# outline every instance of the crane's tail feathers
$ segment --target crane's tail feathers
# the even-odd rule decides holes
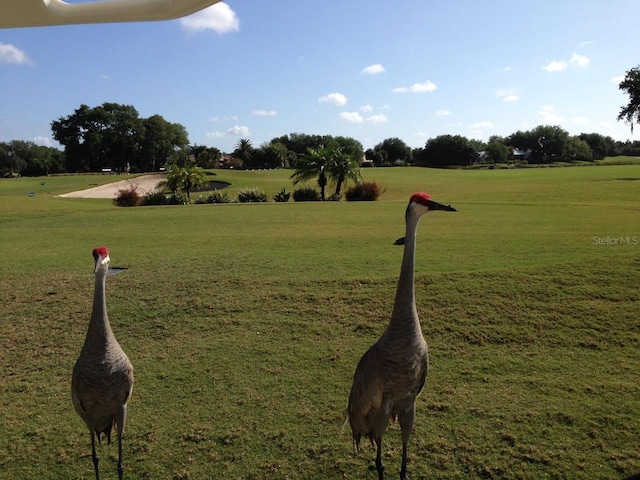
[[[342,426],[340,430],[340,434],[341,436],[344,432],[344,430],[347,425],[349,421],[349,418],[347,413],[345,416],[345,419]]]
[[[352,433],[353,441],[354,453],[359,453],[359,447],[361,436],[360,434],[356,434],[355,432]],[[345,416],[345,419],[341,428],[340,432],[341,436],[344,432],[344,430],[349,422],[349,418],[348,411]]]
[[[359,453],[360,449],[360,443],[361,435],[358,434],[353,436],[353,443],[354,451],[357,455]]]

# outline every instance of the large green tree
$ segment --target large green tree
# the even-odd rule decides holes
[[[280,137],[274,138],[271,143],[275,142],[284,145],[288,151],[287,158],[290,166],[295,169],[299,168],[298,161],[303,162],[309,151],[315,151],[335,145],[341,149],[346,154],[350,154],[353,158],[362,159],[364,150],[361,142],[350,137],[323,135],[313,135],[297,133],[294,133]],[[300,168],[304,168],[303,164]]]
[[[593,161],[593,154],[591,149],[588,143],[577,136],[572,136],[567,140],[565,150],[565,161]]]
[[[392,137],[386,139],[374,146],[371,154],[371,158],[376,165],[381,165],[380,160],[384,163],[394,164],[396,162],[409,162],[412,158],[412,149],[403,141],[396,137]]]
[[[505,163],[509,160],[510,151],[509,147],[505,144],[503,139],[501,137],[494,136],[490,137],[485,150],[484,150],[489,160],[494,163]]]
[[[626,72],[626,75],[624,79],[619,85],[619,89],[625,92],[629,95],[629,103],[622,108],[618,116],[618,121],[623,120],[629,125],[632,134],[634,123],[640,123],[640,65]]]
[[[140,171],[156,171],[162,166],[169,164],[177,164],[180,159],[184,157],[184,152],[188,145],[188,135],[184,126],[168,122],[160,115],[154,115],[150,117],[142,120],[144,135],[141,146],[140,155],[137,166]]]
[[[70,115],[51,122],[53,136],[65,149],[66,166],[68,171],[98,171],[104,167],[119,171],[125,171],[129,167],[133,170],[153,170],[171,160],[186,149],[188,142],[186,131],[183,126],[166,122],[159,114],[144,120],[133,106],[114,103],[106,103],[94,108],[83,104]]]
[[[69,170],[74,171],[98,171],[103,168],[108,168],[122,171],[137,158],[144,134],[143,126],[137,111],[133,106],[110,103],[105,103],[99,107],[91,108],[83,104],[70,116],[61,118],[51,124],[53,136],[58,142],[64,146]]]
[[[419,164],[423,166],[434,167],[445,167],[470,165],[478,158],[478,154],[472,146],[467,138],[459,135],[442,135],[427,141],[425,147],[421,152],[418,159]]]
[[[52,174],[65,172],[64,161],[64,153],[56,148],[38,145],[30,141],[15,140],[7,143],[0,142],[0,177],[17,175],[28,176],[42,176]]]
[[[199,145],[195,145],[190,148],[190,154],[194,156],[196,165],[207,169],[211,169],[216,167],[222,155],[220,150],[214,147],[203,146]]]
[[[567,145],[569,138],[568,132],[558,126],[540,125],[529,131],[518,131],[508,137],[507,141],[510,146],[526,151],[531,151],[531,161],[534,163],[548,163],[557,160],[565,160],[567,155]]]
[[[587,143],[592,151],[593,160],[599,160],[603,159],[607,156],[618,155],[617,150],[616,143],[610,136],[606,136],[596,133],[583,133],[578,136],[579,138]]]
[[[272,141],[262,145],[257,149],[254,150],[253,155],[253,164],[259,168],[284,168],[288,165],[289,153],[285,145],[277,141]]]

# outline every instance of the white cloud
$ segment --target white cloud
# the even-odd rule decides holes
[[[448,116],[451,115],[451,111],[447,110],[438,110],[435,112],[435,116],[438,117]]]
[[[583,68],[588,66],[590,62],[590,60],[588,57],[584,56],[574,53],[571,58],[571,61],[570,59],[571,64],[575,65],[579,67],[583,67]]]
[[[480,129],[484,129],[493,128],[494,126],[493,122],[487,121],[481,121],[483,122],[478,122],[473,124],[469,126],[469,128],[475,130]]]
[[[34,65],[34,64],[23,51],[13,45],[9,44],[0,43],[0,64],[19,64]]]
[[[208,30],[212,30],[221,35],[227,33],[239,30],[239,20],[235,12],[224,2],[221,2],[181,19],[180,23],[183,29],[189,32],[199,32]]]
[[[416,83],[408,87],[397,87],[392,90],[393,93],[418,93],[431,92],[437,89],[437,85],[429,80],[421,83]]]
[[[218,116],[214,116],[209,119],[212,122],[230,121],[234,121],[237,120],[237,116],[235,115],[233,115],[231,116],[222,117]]]
[[[497,91],[496,96],[500,97],[503,101],[507,102],[511,102],[516,101],[519,99],[519,95],[517,95],[515,89],[501,89]]]
[[[376,124],[383,124],[388,122],[388,118],[384,115],[382,114],[378,114],[369,117],[365,120],[369,123]]]
[[[619,85],[625,78],[624,74],[619,76],[616,76],[611,78],[610,81],[616,85],[620,86]]]
[[[249,128],[245,126],[235,126],[231,128],[226,131],[231,135],[240,136],[249,136]]]
[[[582,48],[593,44],[595,43],[592,41],[583,41],[578,44],[578,48]]]
[[[360,110],[363,112],[367,113],[373,111],[373,107],[371,105],[367,104],[360,107]]]
[[[276,116],[276,112],[273,110],[255,110],[250,114],[253,116]]]
[[[350,123],[362,123],[364,120],[360,113],[356,112],[344,112],[340,113],[340,118]]]
[[[538,113],[539,117],[543,123],[548,124],[556,124],[564,122],[564,118],[559,116],[554,113],[555,107],[547,105],[543,105],[540,112]]]
[[[206,135],[209,138],[221,138],[225,137],[232,136],[248,137],[250,133],[249,128],[245,126],[235,126],[230,128],[223,132],[218,131],[212,132],[207,132]]]
[[[549,72],[556,72],[563,71],[567,69],[569,65],[584,68],[588,66],[591,60],[586,56],[575,53],[573,53],[569,61],[552,61],[546,65],[541,68]]]
[[[361,73],[373,75],[378,74],[385,73],[386,71],[383,65],[379,64],[374,64],[364,68],[361,72]]]
[[[570,122],[574,124],[585,125],[590,123],[590,121],[587,117],[583,117],[579,116],[580,117],[575,117],[571,118]]]
[[[553,72],[564,71],[567,67],[567,62],[565,61],[553,61],[551,62],[542,68],[549,72]]]
[[[336,106],[344,106],[347,102],[347,97],[340,93],[331,93],[327,95],[319,98],[318,103],[329,103]]]
[[[37,136],[31,141],[37,145],[39,145],[49,147],[53,147],[53,143],[52,140],[48,137],[41,136]]]

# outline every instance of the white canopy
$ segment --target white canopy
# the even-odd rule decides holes
[[[0,5],[0,28],[8,28],[76,24],[126,22],[166,20],[185,16],[205,8],[219,2],[221,0],[112,0],[92,1],[81,3],[68,3],[61,0],[1,0]]]

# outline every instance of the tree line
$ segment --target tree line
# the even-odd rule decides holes
[[[226,155],[214,147],[188,144],[183,126],[168,123],[158,115],[140,121],[145,127],[143,136],[131,132],[119,135],[122,130],[93,125],[94,130],[79,128],[62,151],[58,149],[20,140],[0,143],[0,177],[8,177],[13,175],[36,176],[64,173],[99,172],[105,168],[115,172],[146,172],[174,166],[196,165],[206,169],[218,168],[257,169],[289,168],[298,169],[320,152],[319,160],[330,151],[363,165],[380,166],[414,165],[441,168],[467,166],[477,164],[520,162],[539,164],[558,162],[589,162],[617,155],[640,156],[640,141],[615,141],[610,137],[595,133],[584,133],[574,137],[558,126],[540,126],[528,131],[519,131],[507,137],[493,136],[486,143],[459,135],[441,135],[427,140],[424,147],[412,148],[399,138],[389,138],[364,151],[360,142],[352,138],[294,133],[276,138],[255,148],[248,139],[241,139],[236,143],[234,151]],[[172,129],[175,133],[165,136],[160,132]],[[131,139],[136,137],[145,139],[139,144]]]
[[[525,162],[534,164],[560,162],[588,162],[619,155],[640,156],[640,141],[621,142],[597,133],[583,133],[574,137],[559,126],[540,125],[529,131],[518,131],[506,137],[494,136],[483,142],[458,135],[441,135],[427,140],[424,147],[412,149],[400,138],[389,138],[364,151],[361,142],[349,137],[293,133],[275,138],[255,148],[248,139],[239,139],[232,154],[223,155],[216,147],[190,145],[185,127],[168,121],[158,114],[143,119],[133,106],[114,103],[104,103],[92,108],[83,104],[70,115],[51,122],[52,136],[64,147],[63,151],[26,141],[0,142],[0,176],[26,175],[35,176],[60,173],[112,171],[117,172],[146,172],[176,166],[181,168],[190,165],[205,168],[292,168],[297,171],[314,170],[322,189],[323,178],[329,175],[340,186],[343,181],[351,177],[354,164],[387,166],[411,164],[432,167],[457,167],[483,163]],[[640,123],[640,65],[628,71],[618,87],[629,95],[629,103],[621,109],[618,119],[628,124],[633,132],[633,123]],[[293,180],[303,181],[306,174],[298,174]]]

